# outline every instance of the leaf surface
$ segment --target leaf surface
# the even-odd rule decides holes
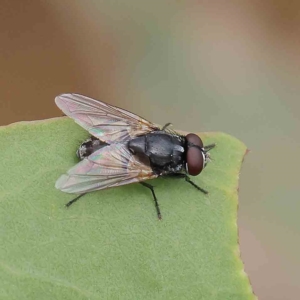
[[[77,162],[75,151],[88,134],[67,117],[42,121],[23,122],[0,128],[0,177],[0,229],[1,235],[0,258],[0,299],[34,299],[209,299],[232,300],[255,299],[239,255],[237,228],[237,194],[239,171],[246,149],[245,145],[231,136],[221,133],[200,134],[206,144],[217,143],[217,147],[211,151],[212,161],[199,177],[192,178],[196,183],[210,192],[205,196],[181,179],[157,179],[151,181],[155,188],[164,220],[158,221],[150,190],[136,184],[90,193],[68,209],[63,206],[74,196],[54,189],[56,179]]]

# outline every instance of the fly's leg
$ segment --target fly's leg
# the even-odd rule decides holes
[[[168,123],[164,125],[161,130],[163,131],[168,127],[172,125],[172,123]]]
[[[207,193],[209,192],[195,184],[186,174],[176,173],[172,174],[167,175],[170,177],[180,178],[184,178],[184,179],[198,190],[205,194],[209,194]]]
[[[67,203],[64,205],[67,207],[71,206],[71,205],[81,198],[83,196],[87,194],[88,193],[84,193],[82,194],[81,194],[75,198],[71,200]]]
[[[153,186],[149,184],[144,182],[140,182],[140,184],[150,189],[152,193],[154,200],[157,213],[158,219],[161,220],[162,216],[161,218],[161,214],[158,202],[154,191],[154,187]]]
[[[205,194],[208,194],[208,191],[200,187],[193,182],[191,180],[187,175],[183,174],[185,178],[185,180],[193,186],[198,190]]]

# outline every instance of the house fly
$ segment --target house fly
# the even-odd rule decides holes
[[[209,193],[197,185],[190,179],[189,175],[195,176],[201,173],[209,160],[209,151],[216,145],[203,146],[203,142],[198,135],[192,133],[182,135],[170,129],[170,122],[161,127],[125,110],[78,94],[62,94],[55,98],[56,105],[68,116],[90,133],[91,137],[82,143],[76,153],[80,161],[57,180],[55,187],[63,192],[79,194],[76,198],[68,202],[65,206],[69,206],[86,193],[94,191],[138,182],[152,191],[158,218],[161,219],[161,213],[153,186],[144,181],[160,177],[176,177],[184,179],[198,190],[206,194]]]

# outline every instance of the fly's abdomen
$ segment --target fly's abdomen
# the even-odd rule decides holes
[[[83,159],[87,157],[93,153],[97,150],[103,147],[107,146],[107,144],[92,136],[92,137],[88,139],[81,144],[79,148],[76,152],[77,157],[82,160]]]

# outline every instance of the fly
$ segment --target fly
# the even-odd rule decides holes
[[[62,94],[55,98],[56,105],[68,116],[90,133],[91,137],[82,143],[76,153],[80,161],[66,173],[57,180],[55,187],[63,192],[80,194],[65,205],[68,207],[88,192],[139,182],[144,186],[151,190],[156,208],[158,218],[161,219],[161,214],[154,188],[151,184],[143,181],[160,177],[174,177],[183,178],[201,192],[207,194],[208,192],[195,184],[188,175],[196,176],[201,173],[209,160],[209,150],[213,148],[215,144],[204,146],[202,141],[196,134],[190,133],[185,136],[177,133],[169,128],[171,124],[169,123],[162,127],[152,123],[126,110],[77,94]]]

